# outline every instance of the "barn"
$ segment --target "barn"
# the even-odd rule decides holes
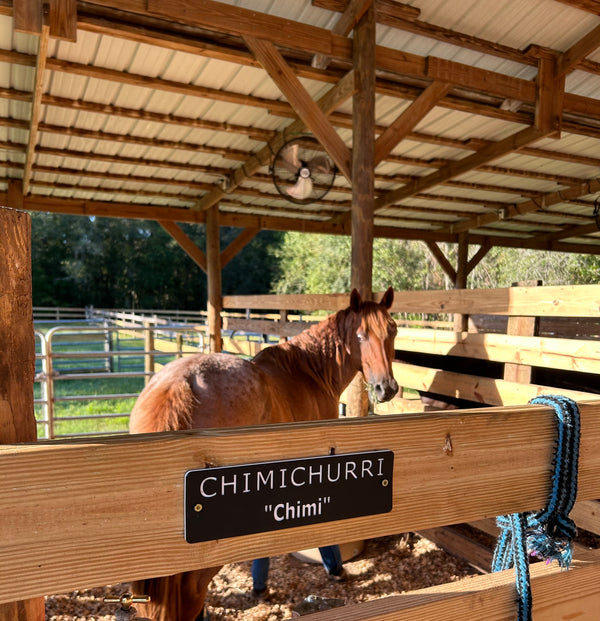
[[[585,521],[596,517],[600,463],[595,341],[570,332],[562,343],[549,342],[556,332],[541,333],[536,317],[597,319],[600,293],[598,287],[526,287],[482,293],[468,290],[469,273],[494,246],[591,254],[600,253],[600,3],[593,0],[278,0],[49,0],[0,0],[0,249],[0,352],[0,486],[0,619],[40,620],[40,597],[60,590],[169,573],[317,545],[331,538],[335,526],[329,523],[188,545],[182,536],[183,472],[206,462],[228,465],[244,462],[239,446],[256,461],[325,454],[334,445],[339,453],[384,448],[394,452],[394,507],[388,515],[352,518],[343,524],[346,540],[413,529],[429,529],[544,506],[555,433],[551,407],[527,404],[544,386],[532,380],[531,366],[588,373],[584,382],[568,393],[580,406],[582,422],[578,500],[589,503]],[[299,427],[290,445],[282,429],[206,435],[202,432],[88,442],[36,443],[33,429],[29,211],[157,221],[207,275],[210,349],[221,350],[221,310],[252,305],[221,295],[221,268],[263,229],[352,236],[352,284],[365,298],[378,297],[372,286],[372,250],[374,237],[423,241],[455,287],[444,293],[406,292],[391,310],[453,313],[454,325],[444,338],[405,332],[400,350],[429,355],[495,359],[507,367],[503,378],[479,378],[445,369],[416,370],[410,361],[401,363],[407,386],[494,407]],[[403,619],[460,618],[466,606],[477,619],[512,618],[513,578],[503,571],[498,577],[337,613],[336,619]],[[533,589],[538,619],[597,618],[599,555],[586,552],[566,574],[553,566],[534,568]],[[254,308],[339,309],[341,296],[324,299],[254,299]],[[468,317],[479,314],[508,316],[502,335],[476,333]],[[206,227],[207,247],[199,249],[179,226],[184,222]],[[221,250],[218,230],[224,226],[240,229],[234,243]],[[158,507],[148,499],[148,486],[169,501]],[[351,400],[362,403],[361,383],[355,383]],[[416,463],[422,467],[414,477],[404,476]],[[449,486],[459,491],[448,502]],[[447,252],[457,246],[456,262]],[[73,516],[74,503],[85,509]]]

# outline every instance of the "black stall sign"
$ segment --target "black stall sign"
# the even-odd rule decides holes
[[[185,540],[194,543],[331,521],[385,513],[392,510],[393,451],[384,450],[336,455],[192,470],[185,473]]]

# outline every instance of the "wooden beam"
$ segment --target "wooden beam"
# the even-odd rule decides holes
[[[230,261],[260,232],[258,228],[245,228],[240,233],[221,253],[221,267],[224,267]]]
[[[203,27],[221,33],[229,33],[244,37],[254,37],[259,34],[266,40],[285,47],[290,47],[312,53],[330,54],[335,57],[341,55],[350,58],[352,43],[345,37],[334,34],[327,30],[280,17],[209,0],[204,0],[200,5],[194,0],[147,0],[147,9],[148,13]]]
[[[15,32],[23,32],[29,34],[41,34],[43,21],[42,4],[42,0],[13,0],[13,12],[14,28]]]
[[[531,316],[527,317],[517,316],[508,316],[506,334],[512,336],[537,336],[539,329],[539,317]],[[531,366],[523,364],[519,360],[519,363],[505,363],[503,377],[505,380],[523,383],[527,384],[531,383],[532,371]],[[542,285],[541,281],[536,282],[526,281],[514,284],[513,286],[531,286]]]
[[[297,114],[314,134],[317,139],[325,148],[345,177],[350,181],[352,177],[351,166],[351,152],[336,132],[325,115],[300,82],[281,55],[272,43],[246,35],[245,40],[252,52],[291,104]]]
[[[533,398],[542,394],[551,394],[557,390],[553,387],[533,384],[526,384],[442,370],[403,363],[394,363],[394,376],[400,378],[403,386],[419,391],[432,393],[492,406],[514,406],[527,403]],[[560,395],[579,401],[597,398],[594,393],[560,388]]]
[[[375,137],[373,128],[375,123],[375,10],[371,4],[356,26],[354,34],[353,65],[356,81],[356,92],[353,99],[353,141],[351,178],[352,190],[351,231],[351,287],[358,290],[363,299],[370,300],[372,296],[374,217],[374,164]],[[368,416],[369,411],[369,402],[364,376],[358,372],[346,391],[347,410],[346,415],[352,417]]]
[[[401,296],[395,297],[391,312],[416,312],[438,314],[465,312],[471,315],[480,314],[528,316],[581,317],[597,317],[600,291],[597,285],[579,285],[573,286],[516,287],[479,290],[469,289],[461,289],[433,291],[404,291]]]
[[[461,233],[458,238],[457,259],[456,278],[453,284],[456,289],[466,289],[468,276],[468,261],[469,243],[466,233]],[[468,329],[468,319],[469,315],[465,312],[454,313],[454,332],[461,332]]]
[[[355,26],[360,20],[368,8],[370,7],[374,0],[350,0],[342,15],[331,30],[332,33],[344,36],[346,36],[353,30]],[[326,69],[332,58],[323,54],[317,54],[312,58],[311,66],[320,69]]]
[[[350,606],[341,607],[321,612],[315,617],[315,621],[395,621],[429,621],[433,619],[443,619],[447,621],[462,621],[467,610],[472,621],[497,621],[516,618],[514,570],[480,576],[476,576],[394,596],[384,597]],[[533,564],[530,569],[533,606],[533,618],[545,621],[562,621],[572,615],[582,619],[593,620],[600,605],[600,598],[596,586],[600,577],[600,565],[597,552],[585,551],[571,567],[573,572],[566,572],[555,564],[548,566],[544,563]]]
[[[23,192],[25,195],[29,194],[33,163],[35,158],[35,150],[37,142],[38,131],[38,127],[41,111],[41,104],[47,60],[49,36],[49,26],[44,23],[39,37],[37,58],[34,82],[33,98],[31,109],[31,115],[25,165],[23,173]]]
[[[352,150],[352,174],[351,178],[352,190],[351,231],[352,231],[351,276],[352,287],[357,289],[365,299],[370,299],[372,293],[373,240],[374,212],[374,160],[375,138],[373,130],[375,115],[375,94],[374,90],[375,76],[375,26],[374,9],[371,5],[355,29],[354,66],[356,90],[353,101],[353,145],[361,146]]]
[[[31,288],[31,230],[30,215],[13,209],[0,208],[0,305],[0,350],[2,354],[0,365],[0,453],[4,444],[35,442],[37,437],[32,388],[35,371],[35,350]],[[43,596],[29,599],[16,597],[17,601],[6,600],[0,606],[0,621],[43,621],[45,617]]]
[[[457,161],[453,161],[445,167],[432,174],[420,178],[398,189],[383,194],[375,203],[375,213],[403,199],[467,172],[479,166],[520,148],[544,137],[544,133],[533,127],[528,127],[502,140],[487,145],[473,154]]]
[[[478,228],[503,219],[522,215],[542,209],[555,204],[568,201],[583,196],[595,194],[600,191],[600,181],[594,178],[575,184],[570,187],[559,191],[542,194],[534,199],[523,202],[491,213],[479,215],[465,221],[450,225],[442,230],[446,232],[458,233],[473,228]]]
[[[207,271],[207,259],[204,253],[185,233],[174,221],[159,220],[160,225],[169,233],[195,263],[205,272]]]
[[[298,118],[283,131],[276,134],[258,153],[251,157],[230,176],[230,184],[226,191],[219,187],[216,187],[201,199],[195,207],[201,210],[207,209],[218,202],[230,192],[236,188],[246,179],[251,177],[263,166],[272,160],[273,154],[279,150],[289,136],[304,131],[306,124],[302,119]],[[318,107],[327,115],[353,94],[355,90],[354,72],[350,71],[317,102]]]
[[[576,368],[578,372],[600,374],[600,345],[597,341],[566,338],[515,336],[505,334],[464,332],[460,333],[444,330],[399,327],[395,343],[395,348],[402,351],[417,352],[440,356],[453,355],[481,360],[490,360],[510,364],[517,364],[572,371]]]
[[[448,92],[452,86],[448,83],[438,82],[434,82],[424,90],[419,97],[412,102],[407,109],[403,111],[399,117],[388,127],[384,133],[379,136],[375,144],[375,166],[383,160],[389,155],[393,148],[411,132],[414,128],[436,105]]]
[[[480,247],[473,256],[468,262],[466,268],[467,274],[470,274],[471,272],[480,262],[487,254],[491,248],[491,244],[488,239],[487,241],[483,242]]]
[[[581,39],[574,44],[567,50],[561,54],[558,61],[557,76],[563,76],[571,71],[587,56],[596,50],[600,45],[600,25],[594,28],[590,31]]]
[[[219,209],[218,205],[213,205],[206,213],[206,248],[208,289],[207,310],[207,317],[210,352],[214,353],[222,351],[222,338],[221,333],[222,321],[221,317],[222,305],[222,285],[221,262],[220,240]]]
[[[442,269],[447,275],[454,284],[457,277],[456,271],[446,256],[436,242],[430,240],[425,242],[426,244],[432,254]]]
[[[50,0],[50,14],[49,19],[50,35],[55,38],[59,38],[65,40],[75,42],[77,38],[77,0]]]
[[[541,49],[536,52],[531,51],[538,56],[538,73],[536,81],[537,94],[536,98],[535,125],[538,129],[551,137],[559,138],[561,129],[564,97],[565,75],[557,76],[557,53]]]
[[[260,108],[284,115],[292,114],[292,109],[288,103],[281,101],[253,96],[220,89],[191,84],[187,84],[171,80],[143,75],[101,67],[72,62],[55,58],[48,58],[46,65],[48,70],[105,80],[158,90],[171,93],[195,96],[215,101],[220,101],[240,105]]]

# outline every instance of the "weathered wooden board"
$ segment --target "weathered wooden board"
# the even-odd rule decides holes
[[[399,328],[395,343],[395,349],[441,355],[451,355],[518,364],[593,373],[600,373],[600,342],[596,341],[529,336],[519,336],[496,334],[458,333],[446,330]]]
[[[473,402],[491,405],[513,405],[526,404],[533,398],[541,394],[560,394],[575,400],[595,399],[597,395],[587,392],[555,388],[533,384],[526,384],[435,369],[405,363],[393,362],[393,369],[394,375],[400,386],[424,392],[428,392]]]
[[[473,621],[504,621],[517,618],[516,613],[514,572],[510,570],[484,576],[479,576],[390,597],[334,609],[308,617],[312,621],[462,621],[467,618]],[[600,592],[598,588],[600,577],[600,559],[597,553],[590,553],[573,563],[569,572],[561,571],[557,565],[546,566],[543,562],[531,566],[533,609],[533,621],[563,621],[570,618],[579,621],[597,621],[600,608]]]
[[[432,291],[406,291],[396,292],[391,312],[428,313],[454,313],[527,316],[584,317],[597,317],[600,313],[600,285],[574,285],[572,286],[519,287],[488,289],[463,289]],[[283,295],[223,296],[223,308],[240,308],[295,310],[293,309],[334,311],[347,307],[349,300],[348,294],[332,294],[328,295]],[[381,298],[382,293],[378,293],[373,296],[377,300]]]
[[[180,571],[287,552],[321,545],[475,520],[508,512],[540,509],[546,502],[549,480],[548,472],[555,439],[554,413],[543,405],[395,416],[249,428],[209,430],[0,447],[0,602]],[[184,474],[188,469],[330,454],[332,447],[338,454],[385,449],[394,451],[393,506],[391,513],[187,545],[183,535],[183,500]],[[600,498],[600,401],[581,403],[582,423],[579,487],[579,500]]]

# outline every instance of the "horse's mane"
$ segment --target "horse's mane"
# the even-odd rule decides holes
[[[270,362],[276,364],[278,368],[292,375],[302,373],[310,377],[316,382],[331,389],[340,385],[343,381],[342,372],[342,363],[349,350],[355,313],[348,308],[337,312],[292,338],[286,342],[263,350],[252,360],[259,365]]]

